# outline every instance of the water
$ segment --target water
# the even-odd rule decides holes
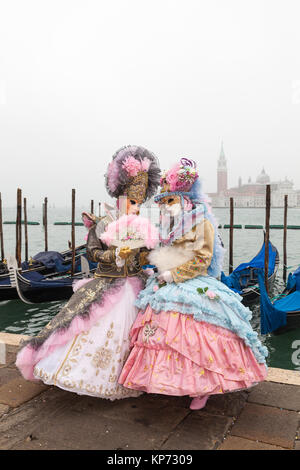
[[[57,314],[65,302],[55,302],[32,305],[27,305],[18,300],[0,302],[0,331],[19,334],[34,335]],[[300,369],[292,360],[292,356],[295,350],[295,341],[300,341],[300,328],[278,336],[270,335],[260,336],[261,341],[269,348],[268,366],[277,367],[293,370]],[[68,248],[68,242],[71,238],[71,226],[53,226],[54,221],[71,221],[71,210],[66,208],[48,208],[48,250],[62,251]],[[234,234],[234,266],[251,259],[259,250],[263,241],[263,230],[253,230],[235,229]],[[234,219],[234,224],[259,224],[264,225],[265,215],[265,209],[249,209],[235,208]],[[290,271],[294,270],[296,265],[300,264],[300,230],[288,230],[288,265],[292,267]],[[281,262],[274,288],[274,296],[284,288],[282,277],[283,243],[283,230],[271,230],[270,239],[279,251]],[[29,246],[29,256],[44,250],[44,234],[42,225],[38,226],[28,226]],[[15,225],[4,225],[5,254],[14,253],[15,247]],[[300,209],[293,208],[288,210],[288,225],[300,225]],[[229,208],[213,210],[220,224],[229,224]],[[276,208],[271,210],[271,224],[283,224],[283,209]],[[252,309],[253,317],[251,322],[254,329],[258,332],[260,327],[259,305],[255,305]],[[28,220],[41,222],[42,215],[40,209],[28,208]],[[76,244],[83,243],[86,232],[85,227],[76,227]],[[15,220],[15,209],[5,208],[3,212],[3,220]],[[229,229],[221,229],[220,233],[226,249],[229,245]],[[81,221],[81,212],[86,208],[76,208],[76,221]],[[227,251],[224,264],[224,271],[228,274],[228,251]]]
[[[269,350],[269,355],[267,362],[270,367],[277,367],[292,370],[300,370],[299,365],[293,363],[292,356],[295,350],[295,341],[300,340],[300,328],[277,336],[271,334],[260,336],[261,340]],[[243,262],[250,260],[257,253],[263,242],[263,230],[253,229],[234,229],[233,263],[234,267]],[[300,263],[300,230],[288,230],[287,239],[287,254],[288,258],[287,263],[290,268],[288,272],[294,271]],[[264,225],[265,221],[265,209],[251,209],[235,208],[234,215],[234,223],[243,225],[248,224],[255,224]],[[270,239],[277,248],[280,256],[280,266],[275,283],[273,294],[274,296],[281,292],[284,288],[283,275],[283,230],[277,229],[270,230]],[[288,211],[288,225],[300,225],[300,208],[290,208]],[[279,208],[271,208],[270,224],[283,224],[283,209]],[[254,329],[259,333],[260,329],[260,310],[259,305],[250,306],[253,313],[253,317],[251,323]],[[220,224],[229,224],[229,208],[221,209],[214,209],[214,212]],[[221,229],[220,232],[225,247],[229,248],[229,229]],[[224,270],[227,274],[229,263],[228,259],[229,251],[226,252],[224,266]]]

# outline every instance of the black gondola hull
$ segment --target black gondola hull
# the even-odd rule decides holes
[[[239,293],[242,298],[241,302],[246,306],[250,306],[260,301],[260,289],[258,285],[258,280],[253,281],[253,289],[250,284],[249,286],[241,290]],[[269,292],[271,292],[273,288],[277,273],[280,261],[279,257],[279,253],[276,247],[270,242],[270,244],[275,251],[276,251],[274,271],[268,278],[268,284]],[[249,270],[251,267],[249,265]]]
[[[30,302],[35,303],[39,303],[55,301],[59,301],[68,300],[72,296],[73,292],[72,286],[67,286],[48,288],[34,288],[22,285],[21,287],[22,293],[26,299]]]
[[[241,297],[242,295],[242,301],[243,305],[248,306],[250,306],[255,303],[259,302],[260,298],[260,291],[259,287],[255,287],[247,292],[247,291],[242,292]],[[279,255],[277,255],[275,268],[273,274],[269,277],[268,282],[269,291],[272,292],[274,285],[276,277],[279,264]]]
[[[286,317],[287,322],[286,325],[272,332],[272,334],[276,335],[280,335],[288,332],[289,331],[300,328],[300,310],[297,312],[288,312],[287,315],[287,319]]]
[[[18,288],[20,292],[22,301],[23,299],[32,303],[39,303],[55,301],[59,301],[68,300],[73,294],[73,282],[78,281],[84,279],[82,273],[75,274],[72,278],[70,276],[66,284],[65,282],[66,278],[63,279],[61,286],[57,285],[60,282],[58,278],[53,280],[56,285],[55,285],[51,286],[49,280],[44,281],[48,284],[44,286],[32,286],[30,282],[23,277],[21,273],[17,273],[17,278]],[[95,269],[91,270],[91,275],[93,275]]]
[[[61,275],[61,273],[56,273],[54,268],[48,268],[43,265],[33,265],[30,269],[21,271],[21,276],[20,280],[22,287],[30,302],[36,303],[57,300],[67,300],[73,293],[71,285],[67,286],[46,289],[42,288],[41,289],[31,288],[28,287],[28,283],[26,279],[23,280],[22,275],[25,275],[36,272],[45,276],[50,275],[55,277],[55,275]],[[0,302],[19,299],[19,295],[16,288],[11,285],[8,271],[0,274]],[[71,263],[72,259],[71,258],[72,250],[67,250],[60,253],[64,258],[65,262]],[[79,259],[86,247],[86,245],[81,245],[76,248],[75,259]]]
[[[10,286],[6,286],[4,287],[0,286],[0,302],[10,300],[20,299],[16,289],[15,288]]]

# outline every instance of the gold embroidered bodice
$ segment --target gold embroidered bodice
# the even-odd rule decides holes
[[[179,246],[187,250],[192,250],[195,256],[190,260],[183,264],[171,270],[172,276],[175,283],[183,282],[186,280],[194,278],[200,275],[207,275],[207,270],[212,260],[214,243],[214,228],[210,221],[209,222],[206,218],[192,229],[181,238],[173,242],[174,246]]]

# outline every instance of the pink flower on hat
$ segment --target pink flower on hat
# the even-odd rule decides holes
[[[148,171],[151,163],[149,159],[145,158],[141,161],[136,160],[133,156],[128,156],[124,161],[122,165],[122,166],[125,170],[129,176],[133,177],[137,175],[140,171]]]
[[[189,160],[185,159],[181,159],[180,162],[175,165],[169,170],[164,174],[161,180],[162,185],[164,181],[170,185],[170,191],[184,191],[188,192],[191,188],[193,184],[198,177],[198,174],[196,170],[195,163]]]
[[[140,162],[133,157],[131,155],[124,160],[122,167],[124,168],[128,175],[133,177],[137,175],[140,170],[141,172],[141,166]]]
[[[180,168],[180,164],[177,164],[167,172],[166,176],[166,180],[169,185],[170,185],[170,189],[171,191],[175,191],[178,180],[178,172]]]

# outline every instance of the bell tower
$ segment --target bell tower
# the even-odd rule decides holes
[[[223,147],[223,142],[222,140],[220,155],[218,160],[217,177],[217,193],[220,194],[227,190],[227,164]]]

